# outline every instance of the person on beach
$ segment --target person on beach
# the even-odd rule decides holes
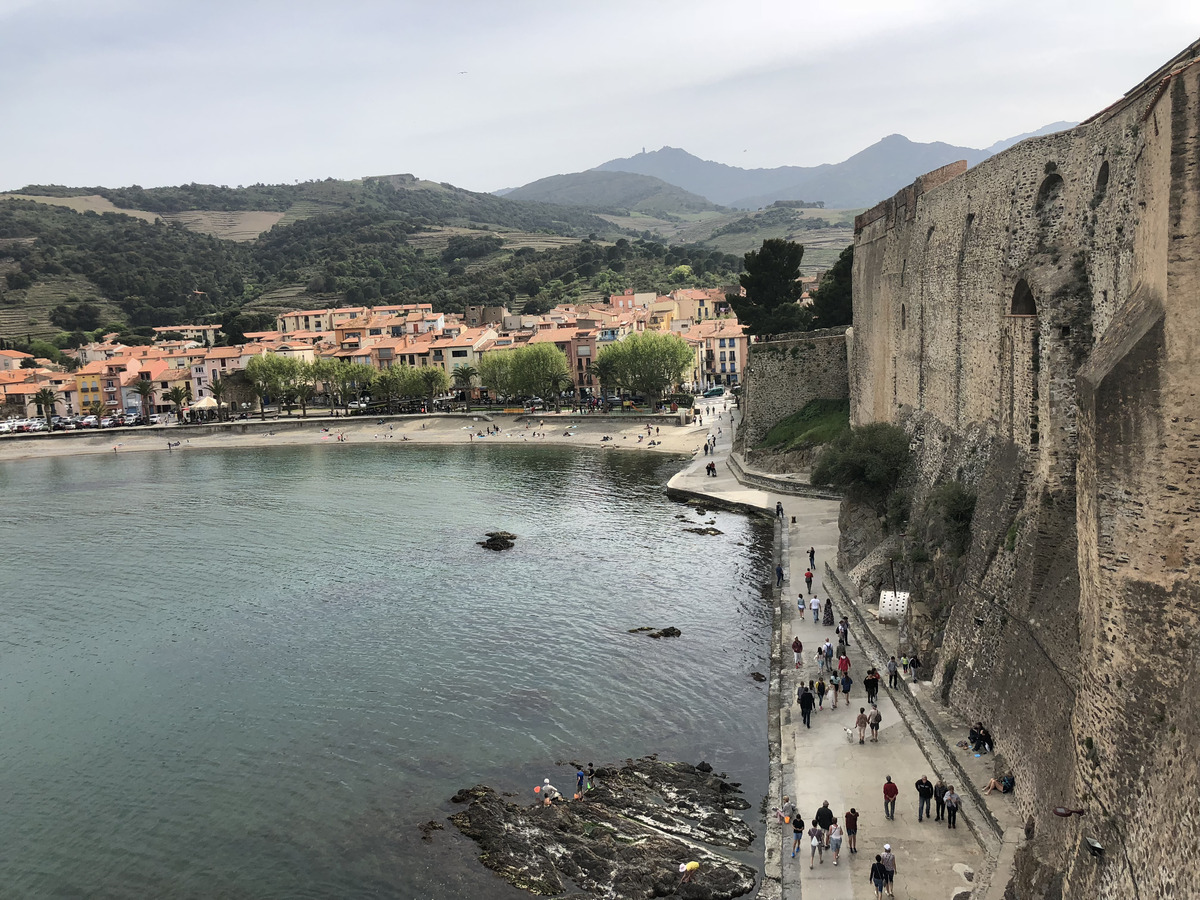
[[[888,896],[894,896],[894,879],[896,872],[896,860],[891,848],[890,844],[884,844],[884,851],[880,856],[880,860],[885,870],[886,889]]]
[[[818,705],[818,711],[823,710],[823,703],[825,695],[827,692],[827,686],[822,677],[818,677],[816,685],[816,690]]]
[[[857,853],[856,839],[857,837],[859,815],[856,809],[852,807],[848,812],[844,813],[843,818],[845,833],[849,852],[853,854]]]
[[[819,858],[819,862],[823,863],[824,833],[815,818],[812,822],[812,826],[807,833],[810,838],[810,845],[811,849],[810,858],[810,869],[812,869],[815,861]]]
[[[867,716],[867,722],[871,731],[871,742],[878,742],[878,732],[881,719],[881,715],[876,705],[872,704],[871,712]]]
[[[869,718],[866,714],[865,709],[861,707],[855,723],[859,733],[859,738],[858,743],[861,745],[865,743],[865,732],[869,722]]]
[[[809,604],[813,618],[813,623],[818,625],[821,609],[821,601],[814,595],[810,599]]]
[[[876,855],[875,860],[871,867],[869,875],[869,879],[875,888],[877,900],[882,900],[883,894],[887,881],[887,873],[885,868],[882,863],[881,855]]]
[[[798,701],[801,711],[802,720],[806,728],[811,728],[810,718],[814,703],[814,695],[810,688],[811,682],[810,685],[802,685],[798,693]]]
[[[795,635],[791,646],[794,654],[794,662],[796,670],[801,668],[801,655],[803,651],[803,645],[798,636]]]
[[[543,806],[547,807],[551,806],[553,800],[561,797],[561,793],[551,784],[549,778],[545,778],[541,791]]]
[[[829,683],[830,687],[830,691],[832,695],[832,702],[831,706],[836,709],[838,705],[841,679],[839,673],[831,673]]]

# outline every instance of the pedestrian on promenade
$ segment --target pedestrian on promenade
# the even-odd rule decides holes
[[[825,695],[827,692],[827,686],[823,678],[819,676],[816,685],[816,690],[818,705],[818,710],[823,710],[823,702]]]
[[[888,896],[894,896],[894,879],[896,872],[896,860],[891,848],[890,844],[884,844],[884,852],[880,855],[880,860],[886,872],[886,888]]]
[[[859,744],[865,744],[865,731],[868,725],[869,719],[865,712],[865,708],[861,708],[856,720],[856,726],[859,732]],[[886,794],[886,786],[885,788],[885,796]]]
[[[798,611],[802,619],[806,613],[806,605],[804,592],[800,592],[798,595]]]
[[[840,673],[844,675],[849,673],[851,666],[848,656],[843,653],[839,657],[837,664],[837,668]]]
[[[830,689],[832,696],[832,708],[837,708],[838,704],[840,687],[840,675],[836,672],[831,674],[830,679]]]
[[[924,775],[916,781],[915,786],[918,796],[918,821],[921,822],[930,812],[930,806],[933,795],[933,786],[929,779]]]
[[[935,821],[943,821],[945,812],[945,801],[944,799],[948,789],[942,779],[938,778],[933,790],[934,801],[935,805]]]
[[[961,798],[955,791],[954,785],[949,785],[945,796],[946,814],[948,828],[952,829],[956,829],[956,818],[961,805]]]
[[[784,570],[781,564],[777,564],[776,569],[777,583],[777,587],[782,587],[784,580]]]
[[[881,720],[881,715],[876,705],[872,704],[871,712],[867,716],[867,721],[871,731],[871,742],[878,742],[878,731]]]
[[[890,775],[887,775],[883,789],[885,804],[885,818],[892,821],[894,818],[896,799],[898,795],[898,788],[892,781]]]
[[[800,687],[798,698],[803,722],[807,728],[811,728],[810,718],[814,703],[814,696],[808,685]]]
[[[879,681],[879,675],[876,669],[873,667],[868,670],[868,672],[864,680],[864,687],[866,691],[867,701],[872,704],[876,704]]]
[[[907,678],[909,671],[909,659],[907,655],[902,655],[900,662],[901,667],[904,677]]]
[[[818,625],[821,608],[821,601],[814,595],[810,599],[809,604],[813,618],[813,623]]]
[[[798,669],[801,667],[801,655],[803,651],[803,646],[798,636],[794,636],[792,644],[792,648],[794,655],[795,668]]]
[[[823,862],[824,833],[818,825],[817,820],[814,819],[808,833],[810,840],[811,853],[810,854],[810,869],[812,869],[814,861],[819,857],[822,864]]]
[[[898,667],[896,658],[893,654],[890,658],[886,666],[888,672],[889,688],[892,689],[896,688],[898,683]]]
[[[819,647],[816,652],[815,661],[817,667],[818,673],[823,672],[826,665],[826,659],[823,647]]]
[[[779,824],[790,824],[791,820],[796,816],[796,809],[795,804],[791,802],[789,795],[784,795],[782,805],[774,810]]]
[[[859,814],[853,806],[848,812],[844,813],[843,818],[845,831],[849,852],[853,854],[857,853],[856,841],[857,835]]]
[[[828,832],[829,838],[829,848],[833,853],[833,864],[837,866],[843,839],[843,830],[835,817]]]
[[[811,547],[808,552],[809,558],[809,568],[815,568],[815,548]]]
[[[804,577],[806,584],[806,589],[810,594],[812,591],[813,574],[811,569],[805,571]]]
[[[828,801],[824,801],[822,805],[818,810],[815,817],[817,824],[821,829],[824,834],[824,843],[825,849],[829,849],[829,844],[830,838],[828,833],[832,825],[836,820],[834,817]]]
[[[841,683],[841,690],[844,698],[848,704],[849,695],[853,680],[848,672],[840,675]]]
[[[784,519],[784,509],[781,501],[777,501],[776,508],[776,514],[779,519]]]
[[[918,657],[914,654],[912,658],[909,661],[909,667],[912,673],[912,681],[915,685],[919,679],[919,671],[921,667],[921,663]]]
[[[804,836],[804,821],[794,814],[792,820],[793,835],[792,858],[794,859],[801,847],[801,843]]]
[[[826,626],[830,626],[834,625],[834,615],[832,597],[826,598],[823,617],[823,624]]]
[[[882,900],[884,889],[887,883],[887,873],[881,861],[881,855],[877,854],[870,870],[869,879],[873,885],[876,891],[876,900]]]

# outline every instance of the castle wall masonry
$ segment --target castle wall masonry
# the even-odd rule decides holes
[[[1035,831],[1022,853],[1013,895],[1023,897],[1181,898],[1198,896],[1200,796],[1200,580],[1197,576],[1200,498],[1200,45],[1198,41],[1111,107],[1069,131],[1025,141],[967,171],[962,163],[933,172],[857,218],[854,266],[854,327],[847,340],[852,423],[902,422],[912,435],[922,487],[957,477],[978,492],[970,543],[956,583],[944,590],[949,611],[938,636],[926,635],[938,663],[935,679],[968,717],[988,719],[1017,775],[1017,802]],[[1087,818],[1060,819],[1049,814],[1054,805],[1087,807]],[[1084,852],[1085,834],[1108,848],[1099,862]]]

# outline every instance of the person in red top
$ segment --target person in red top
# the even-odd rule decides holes
[[[850,671],[851,664],[847,655],[843,654],[839,656],[837,667],[839,672],[844,675]]]
[[[813,572],[812,574],[811,568],[804,573],[804,577],[806,584],[806,589],[808,593],[812,593]]]
[[[894,819],[895,806],[898,793],[898,787],[888,775],[883,789],[885,804],[885,817],[890,820]]]
[[[859,815],[854,807],[844,813],[843,818],[849,852],[852,853],[857,853],[856,840]]]
[[[798,636],[794,636],[794,639],[792,643],[792,648],[794,655],[795,668],[798,669],[801,667],[801,655],[803,651],[803,646]]]

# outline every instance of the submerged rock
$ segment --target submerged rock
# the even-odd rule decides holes
[[[569,892],[580,896],[623,898],[684,896],[699,898],[734,898],[750,892],[755,886],[756,870],[697,844],[746,849],[754,839],[754,831],[731,811],[751,808],[735,785],[715,775],[707,764],[667,763],[648,758],[627,761],[623,768],[599,768],[595,788],[580,801],[558,802],[550,807],[510,804],[483,784],[457,792],[453,800],[470,804],[449,819],[480,846],[482,863],[515,886],[545,896]],[[693,882],[681,886],[679,866],[693,859],[702,865]]]
[[[648,635],[650,638],[657,639],[668,637],[679,637],[682,633],[678,628],[671,626],[653,632]]]
[[[490,550],[499,551],[513,548],[517,535],[504,531],[486,532],[487,540],[478,542],[478,545]]]
[[[723,532],[713,527],[692,527],[683,529],[684,531],[696,534],[711,536],[722,535]]]

